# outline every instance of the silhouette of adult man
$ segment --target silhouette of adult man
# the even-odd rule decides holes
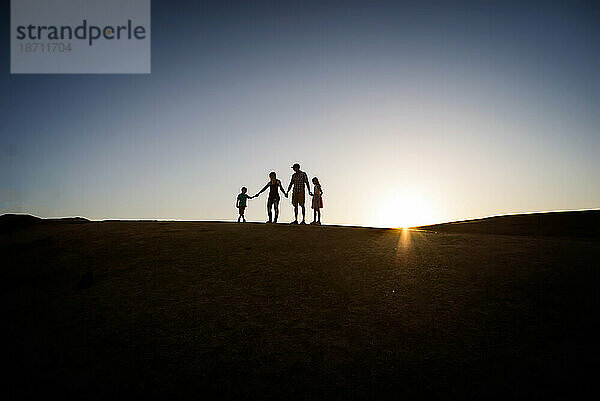
[[[292,203],[294,207],[295,220],[290,224],[298,224],[298,206],[300,206],[302,210],[302,222],[299,224],[305,224],[305,192],[304,188],[305,184],[308,189],[309,194],[312,195],[308,178],[306,173],[300,170],[300,165],[296,162],[292,167],[294,174],[292,175],[290,183],[287,190],[288,195],[290,190],[293,185]]]

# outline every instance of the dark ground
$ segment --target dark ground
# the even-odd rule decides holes
[[[3,399],[49,398],[53,395],[79,399],[251,398],[256,399],[580,399],[596,389],[597,374],[600,243],[595,237],[576,238],[425,232],[332,227],[294,227],[282,225],[176,222],[89,222],[73,220],[42,223],[0,225],[2,341],[3,364],[10,369],[3,376]],[[94,271],[94,284],[77,286],[83,273]]]

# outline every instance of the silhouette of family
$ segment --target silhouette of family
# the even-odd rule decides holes
[[[305,224],[305,186],[312,197],[312,208],[314,212],[314,218],[311,224],[316,225],[321,225],[321,208],[323,208],[323,201],[322,197],[323,193],[320,183],[317,177],[312,178],[315,191],[311,192],[310,184],[306,173],[300,170],[300,165],[296,163],[291,167],[294,171],[286,192],[283,187],[275,172],[269,172],[269,181],[258,193],[253,196],[248,196],[246,187],[241,187],[241,192],[237,197],[236,206],[239,211],[238,223],[241,221],[246,222],[245,215],[245,210],[247,206],[247,200],[259,197],[264,192],[269,188],[267,203],[268,223],[277,223],[279,214],[279,205],[280,199],[279,190],[287,199],[291,189],[292,191],[292,204],[294,207],[295,220],[289,224]],[[300,206],[302,213],[302,221],[298,223],[298,209]]]

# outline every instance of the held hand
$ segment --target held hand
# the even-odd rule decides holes
[[[309,195],[312,196],[313,196],[313,193],[309,191]]]

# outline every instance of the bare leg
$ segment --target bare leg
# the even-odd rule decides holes
[[[302,211],[302,222],[306,221],[305,220],[305,206],[303,205],[301,205]]]
[[[274,204],[275,214],[274,223],[277,223],[279,212],[278,203],[280,202],[275,202]]]
[[[268,201],[267,203],[268,220],[269,223],[273,222],[272,221],[272,216],[271,205]]]
[[[296,206],[298,205],[294,206],[294,210],[295,220],[297,223],[298,219],[298,206]]]
[[[315,211],[318,218],[317,220],[318,224],[321,224],[320,218],[321,220],[321,214],[320,209],[316,209],[316,211]]]

